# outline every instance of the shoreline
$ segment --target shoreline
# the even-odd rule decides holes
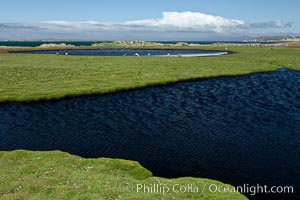
[[[254,73],[275,71],[282,66],[294,70],[300,70],[299,61],[299,49],[279,48],[233,47],[228,47],[229,54],[222,56],[194,57],[185,58],[169,57],[141,57],[117,56],[113,57],[107,56],[68,56],[46,55],[20,54],[9,53],[5,54],[0,54],[0,73],[0,77],[3,81],[0,87],[0,104],[12,102],[34,102],[56,100],[81,96],[112,94],[119,92],[130,91],[150,87],[162,86],[169,84],[175,84],[181,82],[202,80],[221,77],[234,77]],[[210,47],[200,48],[206,50],[214,50],[225,51],[220,47]],[[174,49],[196,49],[184,47]]]
[[[206,178],[186,177],[174,178],[170,179],[166,178],[153,176],[151,172],[135,161],[113,158],[84,158],[60,151],[40,151],[16,150],[14,151],[0,151],[0,157],[6,162],[0,162],[1,169],[0,170],[1,174],[9,174],[9,176],[3,176],[2,181],[8,182],[0,190],[1,197],[5,199],[15,197],[19,195],[26,199],[36,198],[37,196],[41,199],[45,198],[58,199],[66,198],[66,194],[70,197],[75,197],[79,194],[83,194],[87,197],[107,198],[113,195],[121,195],[126,199],[156,199],[162,194],[157,191],[153,192],[137,192],[137,185],[142,184],[148,184],[150,187],[156,184],[177,185],[184,187],[189,187],[192,183],[195,189],[184,192],[166,192],[163,196],[169,199],[176,197],[182,199],[193,199],[201,197],[201,199],[214,199],[218,198],[235,199],[239,200],[248,199],[245,195],[238,192],[223,192],[225,193],[212,192],[208,189],[202,189],[204,185],[210,185],[234,189],[232,185],[215,180]],[[53,192],[49,193],[54,186],[55,190],[54,196],[48,196]],[[17,189],[13,190],[16,182],[18,184]],[[33,170],[27,171],[23,169],[27,167]],[[99,181],[104,181],[106,184],[99,184]],[[22,182],[17,180],[22,175]],[[42,186],[45,190],[39,190]],[[56,187],[58,183],[61,187]],[[22,194],[25,190],[27,194]],[[12,182],[13,177],[16,181]],[[36,190],[40,191],[37,195]],[[11,164],[17,162],[18,164]]]
[[[231,75],[223,75],[212,77],[205,77],[188,79],[173,81],[175,82],[166,82],[153,84],[149,84],[147,85],[134,88],[129,88],[117,89],[113,91],[99,92],[98,92],[87,94],[81,93],[83,94],[72,94],[59,97],[42,98],[38,99],[12,100],[0,101],[0,106],[3,105],[15,103],[20,103],[31,104],[47,102],[57,102],[62,100],[66,100],[74,98],[86,97],[103,96],[108,96],[117,94],[121,93],[125,93],[151,88],[161,87],[174,85],[182,83],[202,81],[214,79],[231,78],[237,78],[255,74],[262,74],[275,72],[283,68],[294,71],[299,71],[287,68],[282,66],[283,67],[278,67],[277,69],[270,71],[248,72],[250,73]]]

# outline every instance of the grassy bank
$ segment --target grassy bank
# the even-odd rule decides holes
[[[61,98],[67,96],[113,92],[119,90],[138,88],[153,85],[165,84],[185,80],[190,80],[202,78],[209,78],[221,76],[228,76],[241,75],[255,72],[272,71],[277,69],[281,66],[298,70],[300,69],[300,49],[276,48],[240,47],[229,47],[229,50],[237,53],[224,56],[214,57],[199,57],[187,58],[165,57],[98,57],[41,55],[0,54],[0,102],[7,101],[23,101],[45,99]],[[206,47],[206,49],[215,49],[218,47]]]
[[[43,152],[16,151],[12,152],[0,152],[0,199],[44,199],[122,199],[213,199],[217,200],[226,199],[230,200],[241,199],[247,199],[242,194],[230,192],[215,193],[209,192],[208,188],[212,184],[219,186],[233,188],[230,186],[214,180],[195,178],[189,178],[167,179],[157,177],[153,177],[149,171],[142,167],[137,162],[104,158],[98,159],[85,159],[60,152]],[[137,184],[145,184],[149,186],[155,183],[162,183],[167,185],[171,190],[163,195],[144,192],[140,189],[137,193]],[[193,185],[195,194],[191,192],[181,193],[175,193],[180,187],[171,188],[176,184],[187,187],[189,183]]]

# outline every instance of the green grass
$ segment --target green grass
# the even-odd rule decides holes
[[[228,49],[237,53],[234,54],[216,57],[195,57],[191,58],[157,57],[93,57],[41,55],[0,54],[0,102],[7,101],[24,101],[46,99],[61,98],[67,96],[113,92],[118,90],[131,89],[180,81],[223,76],[230,76],[241,75],[256,72],[274,71],[281,66],[298,70],[300,69],[300,49],[274,48],[267,48],[245,47],[230,47]]]
[[[71,199],[93,199],[97,200],[106,199],[134,199],[138,200],[147,199],[212,199],[216,200],[221,199],[236,200],[247,199],[239,193],[228,192],[216,193],[209,192],[209,185],[214,184],[225,187],[232,187],[220,182],[207,179],[187,178],[169,179],[153,177],[151,173],[136,162],[123,160],[102,158],[98,159],[85,159],[57,151],[53,152],[46,152],[15,151],[13,152],[0,152],[0,200],[22,199],[27,200],[36,199],[34,200]],[[167,185],[171,188],[175,183],[184,186],[191,184],[199,189],[197,193],[181,193],[169,192],[164,195],[160,194],[154,194],[141,192],[137,193],[137,184],[144,184],[149,185],[156,183],[162,183]],[[204,184],[207,187],[203,190]]]
[[[287,44],[290,46],[298,46],[299,49],[300,47],[300,41],[297,41],[293,42],[288,42]]]

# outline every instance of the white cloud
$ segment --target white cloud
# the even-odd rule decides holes
[[[210,36],[212,37],[237,36],[256,34],[257,35],[261,34],[270,29],[283,29],[291,27],[293,23],[285,23],[279,20],[267,22],[249,23],[242,20],[234,19],[229,19],[219,16],[215,16],[197,12],[188,12],[164,12],[160,18],[147,19],[141,20],[128,21],[121,23],[106,23],[94,21],[71,22],[67,21],[49,21],[37,23],[25,23],[27,24],[13,23],[10,24],[6,23],[0,24],[0,36],[11,39],[14,36],[23,37],[27,39],[37,37],[41,38],[50,37],[78,38],[101,39],[105,40],[120,39],[134,39],[157,40],[166,36],[158,35],[157,32],[168,32],[169,39],[175,40],[181,38],[187,38],[200,40]]]
[[[291,22],[285,23],[280,20],[276,20],[274,21],[264,22],[256,23],[252,23],[248,25],[252,28],[262,29],[273,28],[280,28],[278,29],[285,28],[291,28],[293,24],[293,22]]]
[[[209,15],[197,12],[164,12],[162,18],[131,21],[125,22],[125,25],[133,25],[142,26],[150,28],[172,29],[186,30],[186,29],[198,31],[208,30],[222,33],[223,29],[233,27],[240,26],[245,24],[245,22],[241,20],[228,19],[218,16]]]

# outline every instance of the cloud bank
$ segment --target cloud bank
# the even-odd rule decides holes
[[[268,31],[284,30],[293,27],[291,22],[286,23],[280,20],[266,22],[250,23],[236,19],[229,19],[219,16],[210,15],[198,12],[186,12],[164,12],[160,18],[147,19],[141,20],[128,21],[120,23],[89,21],[76,22],[62,21],[50,21],[35,23],[0,23],[0,37],[10,39],[35,39],[44,38],[93,39],[106,40],[129,39],[158,40],[195,40],[242,37],[246,35],[257,36],[264,34]]]

